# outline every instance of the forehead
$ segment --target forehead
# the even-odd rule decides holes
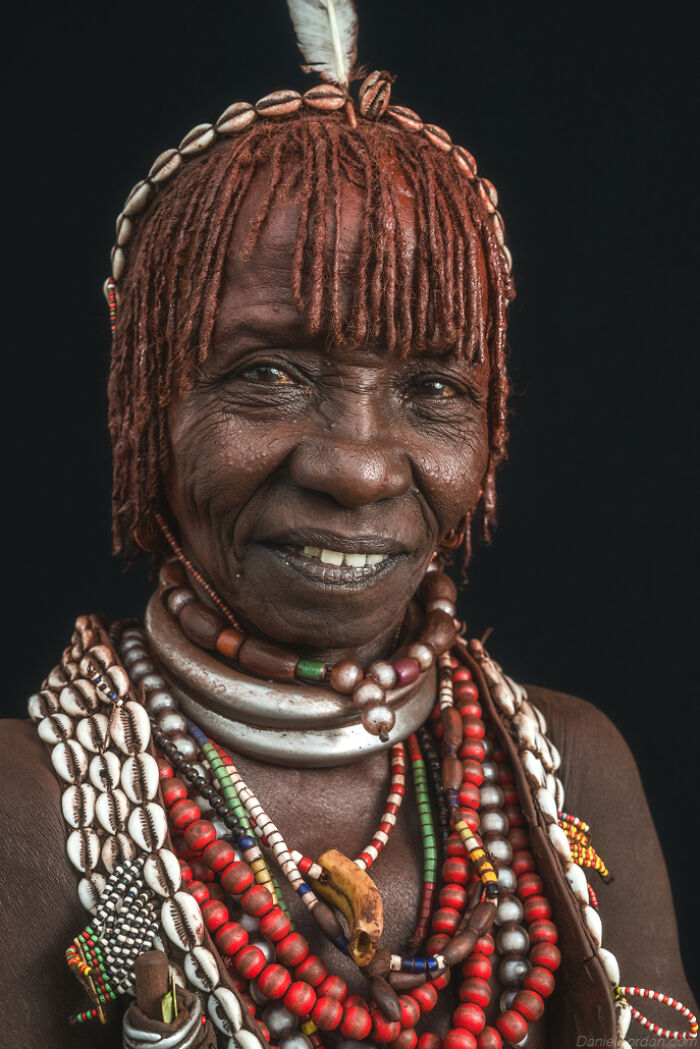
[[[314,208],[313,194],[308,208],[293,182],[282,182],[281,189],[271,192],[272,168],[268,165],[259,169],[251,182],[234,223],[226,257],[214,332],[214,346],[230,339],[258,336],[318,340],[326,349],[331,342],[330,307],[321,311],[319,330],[311,332],[304,307],[312,293],[322,288],[326,305],[335,299],[344,327],[352,328],[352,318],[359,284],[366,275],[368,240],[370,253],[377,235],[376,223],[381,223],[385,234],[397,235],[401,258],[395,261],[405,274],[414,271],[418,253],[426,251],[426,241],[430,234],[421,221],[414,190],[396,161],[381,175],[391,186],[391,202],[368,225],[366,188],[345,177],[336,177],[327,196],[328,203],[322,212]],[[475,260],[483,278],[475,283],[482,297],[481,310],[487,310],[487,284],[484,257]],[[387,273],[378,294],[391,299],[390,277]]]

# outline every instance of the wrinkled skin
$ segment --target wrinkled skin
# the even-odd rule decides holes
[[[488,364],[470,365],[458,356],[397,358],[379,344],[327,350],[327,335],[308,338],[292,296],[290,267],[298,219],[295,205],[275,207],[261,240],[249,259],[242,256],[249,222],[258,208],[266,181],[257,179],[232,237],[214,340],[199,382],[170,408],[173,467],[167,482],[168,500],[184,546],[250,629],[303,650],[337,655],[349,651],[371,657],[385,649],[440,540],[476,504],[488,457],[487,395]],[[390,561],[377,576],[358,585],[333,581],[333,571],[313,572],[287,554],[288,545],[391,554]],[[343,300],[347,310],[358,249],[361,193],[343,182],[341,231]]]

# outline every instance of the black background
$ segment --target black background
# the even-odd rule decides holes
[[[699,722],[696,665],[698,638],[693,427],[697,402],[696,263],[695,67],[699,17],[672,5],[415,4],[400,0],[359,0],[361,61],[399,74],[393,97],[449,130],[499,188],[520,293],[510,315],[514,388],[511,457],[500,478],[501,522],[493,548],[477,553],[464,609],[473,633],[495,627],[489,647],[515,677],[590,698],[618,724],[637,758],[672,874],[687,967],[692,971],[698,939],[694,854]],[[5,42],[2,134],[4,141],[3,419],[8,431],[4,461],[4,713],[21,717],[26,697],[58,659],[78,612],[139,613],[150,589],[144,565],[126,574],[110,554],[109,521],[110,456],[105,422],[108,325],[101,289],[116,216],[131,185],[145,175],[156,154],[240,97],[251,101],[277,87],[306,88],[283,1],[154,4],[123,0],[115,6],[81,3],[41,11],[25,4]]]

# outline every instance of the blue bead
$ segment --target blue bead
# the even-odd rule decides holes
[[[311,887],[304,882],[297,890],[298,894],[300,897],[311,891]]]
[[[245,835],[240,839],[239,843],[242,849],[246,850],[257,845],[257,843],[255,839],[249,835]]]
[[[431,957],[427,959],[427,967],[429,971],[433,971],[438,968],[438,964],[435,958]]]

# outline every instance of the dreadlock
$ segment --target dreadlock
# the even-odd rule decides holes
[[[489,214],[477,191],[451,157],[418,136],[384,123],[362,120],[353,128],[343,116],[302,113],[290,120],[262,122],[189,163],[159,190],[130,245],[128,270],[121,287],[109,382],[109,425],[114,449],[113,538],[115,553],[134,554],[134,537],[145,533],[163,502],[162,481],[169,467],[168,409],[173,397],[190,389],[210,347],[221,290],[226,254],[234,226],[253,179],[264,170],[268,188],[246,236],[244,251],[252,252],[276,203],[294,198],[300,206],[292,263],[292,292],[310,336],[327,329],[331,344],[370,342],[402,355],[426,352],[458,352],[470,363],[488,359],[490,366],[489,424],[490,454],[482,495],[482,532],[486,539],[495,520],[495,470],[506,454],[506,405],[508,386],[505,363],[506,306],[513,293]],[[359,253],[350,310],[341,311],[339,243],[340,179],[348,180],[365,195]],[[398,188],[385,174],[398,168],[413,197],[414,216],[408,230],[398,204]],[[408,249],[410,235],[416,238],[414,251]]]

